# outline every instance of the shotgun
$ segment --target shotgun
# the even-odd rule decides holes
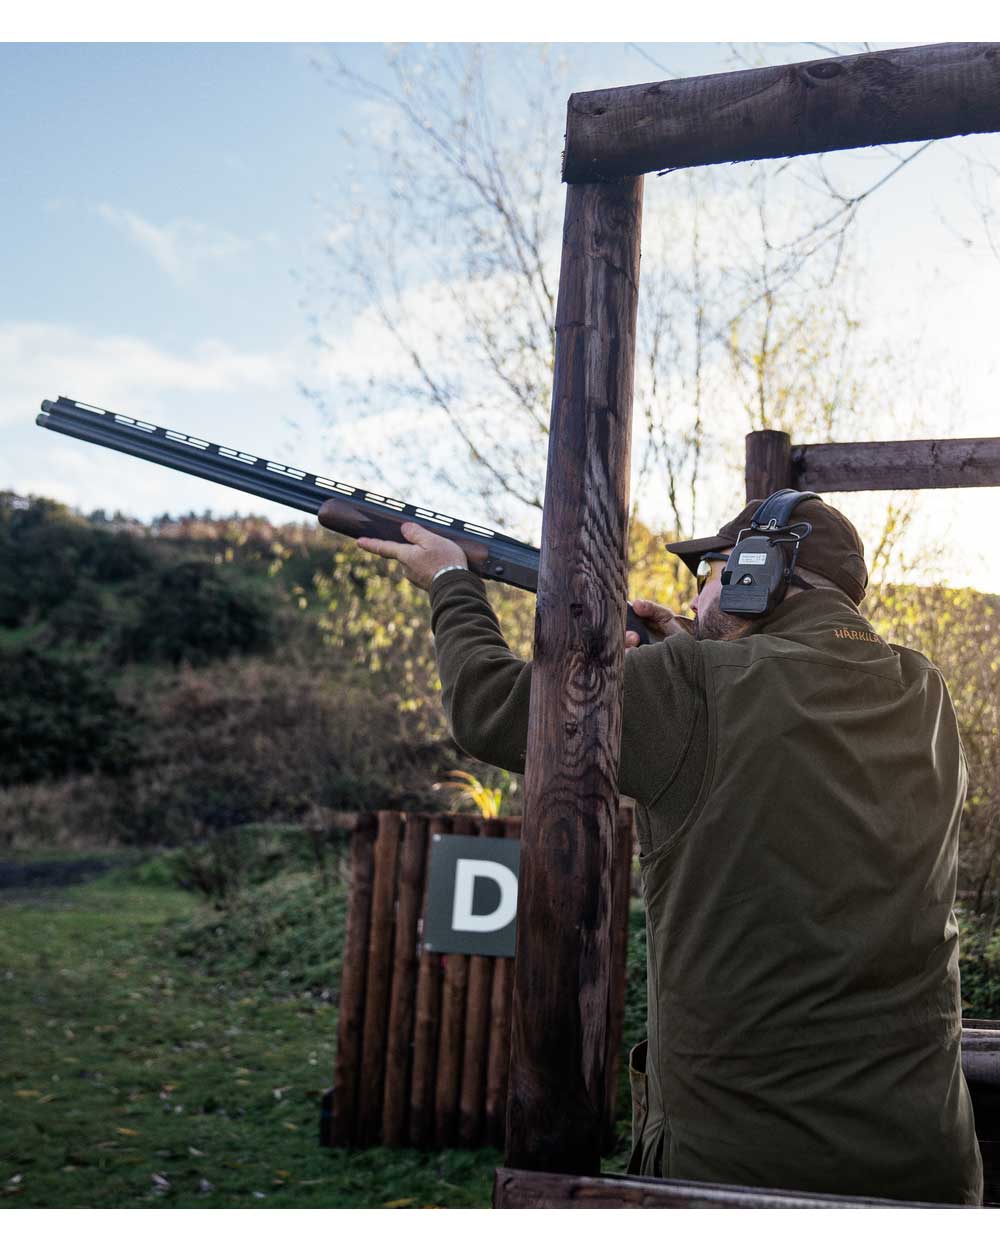
[[[286,464],[60,396],[56,401],[43,400],[36,421],[39,426],[199,477],[315,515],[325,528],[353,538],[368,537],[402,542],[401,524],[410,520],[453,541],[464,550],[470,568],[481,577],[536,592],[540,550],[497,531],[327,477],[306,472]],[[626,628],[636,632],[644,644],[651,640],[646,626],[628,604]]]

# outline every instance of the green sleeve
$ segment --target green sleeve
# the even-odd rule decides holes
[[[509,650],[480,578],[469,571],[453,571],[442,575],[431,587],[432,624],[445,709],[455,741],[468,755],[514,772],[524,772],[532,664],[516,657]],[[703,667],[698,644],[684,634],[660,644],[629,650],[625,658],[625,692],[619,782],[621,793],[650,804],[674,779],[685,756],[697,717],[698,700],[704,701]]]

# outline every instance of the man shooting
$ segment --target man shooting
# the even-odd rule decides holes
[[[862,542],[848,519],[814,495],[783,492],[753,503],[711,537],[669,544],[697,578],[693,623],[647,601],[632,605],[661,641],[645,647],[627,633],[619,787],[635,799],[647,920],[649,1041],[634,1049],[631,1074],[638,1092],[630,1172],[711,1182],[972,1205],[982,1202],[982,1168],[960,1056],[961,1020],[955,899],[959,823],[966,787],[966,767],[953,707],[941,673],[923,655],[885,642],[859,613],[868,579]],[[470,755],[512,771],[524,772],[531,666],[510,654],[480,578],[470,571],[460,546],[409,523],[402,543],[360,538],[362,548],[399,561],[412,582],[430,591],[433,629],[446,709],[455,740]]]

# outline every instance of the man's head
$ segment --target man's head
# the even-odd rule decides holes
[[[799,546],[796,570],[811,586],[839,589],[858,606],[864,597],[868,578],[862,541],[850,521],[838,511],[816,497],[803,501],[794,511],[790,521],[807,520],[813,529]],[[722,587],[721,578],[727,558],[741,531],[747,528],[761,501],[756,499],[711,537],[668,544],[668,549],[682,559],[698,580],[698,593],[691,605],[697,616],[696,632],[699,638],[730,639],[741,637],[753,630],[755,618],[737,616],[722,612],[719,602]],[[797,593],[794,587],[788,593]]]

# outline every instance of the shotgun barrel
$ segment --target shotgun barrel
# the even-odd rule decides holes
[[[60,396],[56,401],[42,400],[36,422],[43,427],[310,513],[326,528],[351,537],[374,537],[402,543],[401,524],[411,520],[463,547],[470,568],[484,578],[536,592],[540,550],[493,529],[345,483],[336,478],[310,473],[281,462]],[[648,630],[628,605],[627,628],[636,631],[644,643],[649,641]]]

